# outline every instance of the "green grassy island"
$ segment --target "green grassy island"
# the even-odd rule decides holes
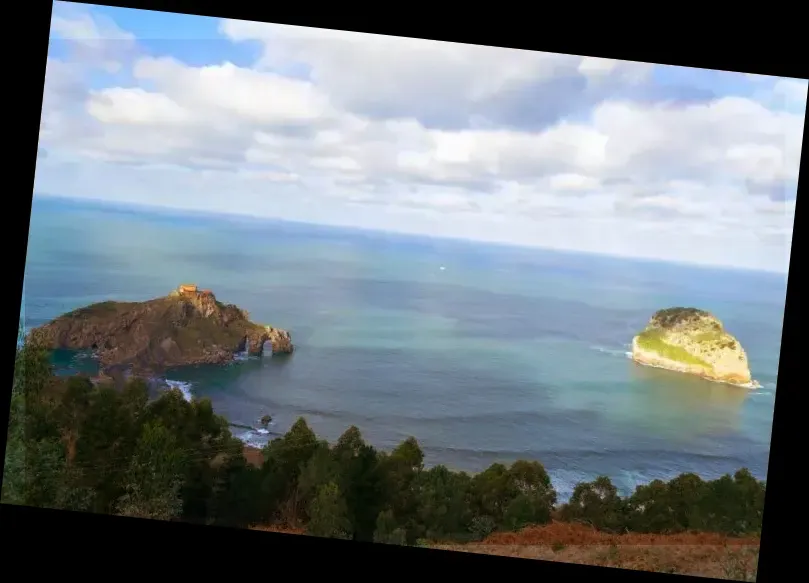
[[[708,312],[694,308],[675,307],[658,311],[651,318],[645,329],[632,339],[632,358],[638,363],[698,376],[709,380],[748,387],[756,386],[750,371],[746,353],[737,339],[725,330],[720,320]]]

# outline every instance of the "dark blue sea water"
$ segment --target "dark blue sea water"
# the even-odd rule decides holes
[[[254,358],[225,367],[204,367],[172,371],[170,377],[194,397],[210,397],[216,409],[234,423],[253,427],[265,412],[274,416],[273,431],[282,433],[302,414],[320,435],[332,440],[354,423],[375,446],[388,449],[411,434],[423,445],[428,461],[476,472],[493,462],[527,458],[545,463],[564,498],[574,482],[606,474],[625,491],[642,482],[691,470],[710,478],[746,466],[763,479],[766,473],[786,286],[786,276],[571,254],[230,217],[190,216],[36,197],[32,213],[22,312],[27,329],[67,311],[100,300],[143,300],[165,294],[182,282],[193,282],[248,310],[254,320],[291,330],[297,350],[290,358]],[[636,365],[627,358],[628,343],[657,308],[688,304],[714,312],[747,349],[754,377],[763,388],[750,391]],[[260,444],[268,438],[257,431],[233,430],[248,442]]]

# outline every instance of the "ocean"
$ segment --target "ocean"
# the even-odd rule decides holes
[[[232,422],[234,434],[256,447],[286,430],[302,415],[319,435],[332,441],[354,424],[372,445],[388,450],[410,435],[418,438],[428,463],[475,472],[495,462],[531,459],[544,463],[562,500],[569,496],[575,483],[607,474],[625,495],[638,484],[691,471],[710,479],[746,466],[760,479],[766,478],[786,287],[785,275],[709,268],[228,216],[190,215],[36,196],[33,203],[21,314],[26,330],[83,305],[110,299],[136,301],[162,296],[186,281],[212,289],[219,299],[248,310],[253,320],[290,330],[297,350],[290,356],[240,359],[225,367],[199,367],[169,371],[169,379],[190,398],[210,397],[217,412]],[[714,312],[746,348],[758,389],[746,390],[634,364],[627,356],[631,340],[657,308],[691,305]],[[263,414],[273,415],[268,432],[257,427]],[[81,368],[73,355],[59,366]]]

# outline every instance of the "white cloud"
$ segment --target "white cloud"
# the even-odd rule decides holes
[[[557,191],[562,192],[566,191],[593,190],[599,187],[600,183],[598,179],[592,177],[579,174],[572,174],[558,174],[550,177],[548,186],[553,191]]]
[[[218,117],[224,114],[228,119],[237,116],[247,121],[262,124],[282,124],[314,121],[329,114],[329,100],[310,83],[283,77],[279,75],[239,68],[230,63],[194,68],[187,67],[175,60],[167,58],[156,59],[146,58],[135,63],[134,74],[138,79],[151,81],[168,94],[181,95],[182,102],[200,113],[204,112]]]
[[[526,115],[536,123],[547,124],[558,110],[565,107],[567,100],[557,101],[559,89],[578,88],[576,98],[584,103],[596,101],[611,90],[610,79],[622,83],[639,83],[652,71],[649,64],[594,58],[400,37],[354,33],[276,24],[226,20],[221,25],[222,32],[234,41],[259,41],[265,48],[258,67],[272,70],[289,68],[291,64],[303,65],[314,82],[331,96],[339,106],[353,112],[374,117],[414,117],[429,123],[455,127],[468,125],[470,118],[481,115],[514,124]],[[544,93],[544,103],[536,99]]]
[[[791,106],[798,109],[802,108],[806,109],[807,97],[807,90],[809,83],[807,80],[791,79],[779,79],[775,84],[773,92],[776,97],[783,100],[786,106]]]
[[[75,52],[65,59],[49,59],[40,143],[49,155],[41,159],[37,185],[44,191],[219,210],[527,244],[783,270],[791,235],[804,117],[791,108],[770,106],[775,96],[788,96],[792,105],[807,95],[796,80],[755,80],[754,86],[767,86],[767,99],[726,96],[700,102],[640,99],[656,83],[649,64],[255,23],[223,21],[222,30],[233,41],[259,40],[265,50],[254,68],[239,67],[225,59],[195,68],[171,56],[129,56],[133,83],[89,90],[87,68],[105,66],[106,59]],[[55,26],[62,37],[91,38],[101,25],[80,19]]]
[[[127,88],[113,87],[90,93],[90,98],[87,104],[87,113],[104,124],[136,125],[146,125],[154,127],[164,128],[168,126],[186,124],[191,122],[193,118],[190,112],[162,93],[147,92],[141,88]]]
[[[54,12],[51,21],[51,41],[62,39],[67,40],[74,58],[78,62],[97,66],[110,72],[117,72],[123,65],[124,60],[135,50],[136,40],[133,34],[122,29],[111,19],[98,15],[92,15],[75,6],[60,4],[62,10]]]
[[[111,20],[98,15],[94,16],[79,13],[72,18],[56,15],[52,18],[51,25],[52,33],[58,37],[67,38],[97,50],[108,40],[119,40],[132,42],[136,39],[133,34],[121,29]]]

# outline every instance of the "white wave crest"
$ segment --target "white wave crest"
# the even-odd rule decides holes
[[[185,400],[190,402],[193,398],[193,394],[191,390],[191,383],[166,379],[166,383],[168,384],[171,389],[177,389],[181,391]]]
[[[625,350],[621,349],[611,348],[600,346],[595,345],[588,347],[592,350],[596,351],[613,356],[620,356],[624,354]]]

